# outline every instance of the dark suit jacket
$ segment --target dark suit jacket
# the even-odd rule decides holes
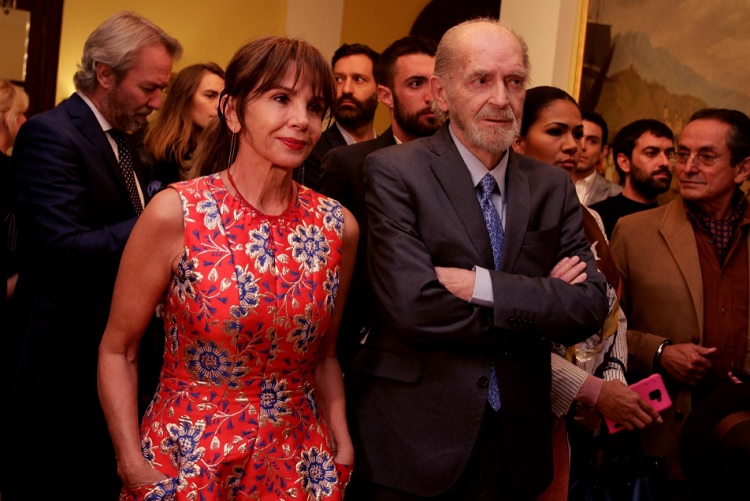
[[[298,182],[314,190],[318,190],[321,172],[321,164],[326,153],[332,149],[347,145],[345,140],[338,127],[333,122],[323,133],[320,139],[310,154],[300,167],[294,171],[294,179]]]
[[[355,361],[348,387],[348,405],[356,450],[357,472],[366,480],[422,496],[435,496],[448,490],[460,476],[472,452],[487,405],[487,383],[491,365],[496,366],[502,403],[503,434],[517,493],[527,500],[543,490],[551,481],[550,339],[569,344],[596,332],[606,315],[605,279],[597,270],[582,229],[581,209],[572,183],[564,171],[511,152],[506,179],[507,216],[501,269],[495,272],[489,237],[471,177],[445,125],[433,136],[371,153],[365,163],[366,200],[369,213],[369,254],[370,275],[383,325],[370,334]],[[490,269],[495,308],[473,306],[448,292],[437,280],[434,266],[470,269],[476,265]],[[574,286],[546,276],[562,257],[578,255],[587,262],[588,281]]]
[[[355,266],[340,330],[338,336],[338,356],[344,373],[348,372],[352,357],[355,353],[361,339],[370,328],[373,318],[375,307],[367,270],[367,213],[365,203],[364,170],[365,158],[374,151],[397,144],[390,128],[380,136],[371,140],[331,150],[326,155],[321,166],[320,192],[337,200],[353,214],[358,222],[360,231]]]
[[[42,455],[55,458],[55,473],[69,478],[85,478],[88,486],[101,482],[102,496],[117,479],[113,453],[97,394],[96,374],[99,343],[107,321],[115,279],[124,246],[137,219],[128,194],[123,176],[110,143],[91,110],[76,93],[54,109],[31,118],[21,127],[14,146],[13,163],[18,192],[18,229],[21,260],[17,293],[20,324],[16,333],[20,342],[14,390],[27,419],[19,426],[29,426],[28,431],[20,433],[35,462]],[[144,194],[148,182],[137,158],[133,155],[137,174]],[[54,439],[45,436],[44,429],[55,430]],[[49,482],[49,489],[58,489],[54,482]],[[32,464],[13,460],[27,468]]]

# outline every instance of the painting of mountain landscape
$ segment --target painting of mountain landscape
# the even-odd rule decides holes
[[[703,107],[735,108],[750,114],[750,1],[741,0],[590,0],[579,101],[583,109],[596,111],[604,116],[610,128],[610,139],[623,125],[640,118],[653,118],[666,122],[678,135],[691,113]]]

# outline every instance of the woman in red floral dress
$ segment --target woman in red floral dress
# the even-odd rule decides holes
[[[124,484],[121,500],[281,500],[340,500],[353,464],[353,449],[346,424],[342,375],[335,355],[336,337],[355,256],[358,228],[352,215],[337,202],[291,181],[292,169],[300,165],[318,140],[335,92],[330,66],[315,48],[300,40],[281,37],[261,37],[240,48],[226,70],[226,85],[219,104],[221,121],[205,161],[209,175],[172,185],[150,201],[134,230],[123,256],[110,318],[100,346],[99,393],[118,457],[118,472]],[[141,335],[156,305],[164,300],[167,340],[158,389],[139,428],[137,413],[137,353]]]

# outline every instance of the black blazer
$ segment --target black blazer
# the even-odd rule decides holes
[[[352,357],[356,352],[360,340],[371,327],[375,306],[367,270],[367,213],[365,203],[364,170],[365,158],[372,152],[390,146],[397,145],[390,127],[377,138],[359,143],[334,149],[327,153],[321,165],[320,192],[337,200],[345,207],[350,210],[358,222],[360,231],[355,266],[338,337],[338,357],[344,372],[348,372]]]
[[[96,377],[99,342],[107,322],[116,274],[124,247],[137,218],[129,198],[125,182],[112,147],[92,111],[76,93],[54,109],[34,116],[21,127],[16,140],[12,159],[18,193],[17,213],[19,253],[21,257],[17,294],[18,306],[17,359],[13,389],[19,405],[30,418],[17,425],[30,427],[19,435],[30,441],[23,445],[37,454],[57,455],[56,470],[72,479],[82,474],[107,492],[111,491],[117,479],[112,447],[98,399]],[[133,155],[134,165],[144,196],[148,180],[137,157]],[[58,429],[52,442],[39,431],[47,427]],[[57,489],[51,481],[50,489]]]
[[[314,190],[318,190],[321,172],[321,164],[325,155],[332,149],[347,145],[345,140],[338,127],[333,122],[322,134],[318,142],[301,166],[294,171],[293,178],[298,182]]]
[[[366,480],[421,496],[435,496],[448,490],[460,476],[473,450],[487,402],[487,378],[494,363],[500,387],[504,436],[516,491],[529,499],[543,490],[552,479],[549,339],[569,344],[596,332],[607,313],[604,278],[598,271],[583,232],[580,206],[572,182],[563,171],[509,151],[506,190],[507,213],[501,270],[494,271],[491,243],[470,175],[445,125],[434,136],[370,153],[365,163],[366,202],[369,213],[369,273],[383,323],[371,333],[356,358],[347,390],[351,426],[356,448],[358,474]],[[490,269],[494,298],[494,308],[475,307],[448,292],[437,280],[434,266],[469,268],[477,265]],[[578,255],[586,261],[589,280],[575,286],[546,276],[562,257]]]

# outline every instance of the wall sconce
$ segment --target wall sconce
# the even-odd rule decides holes
[[[16,0],[0,0],[0,7],[5,15],[7,15],[16,8]]]

